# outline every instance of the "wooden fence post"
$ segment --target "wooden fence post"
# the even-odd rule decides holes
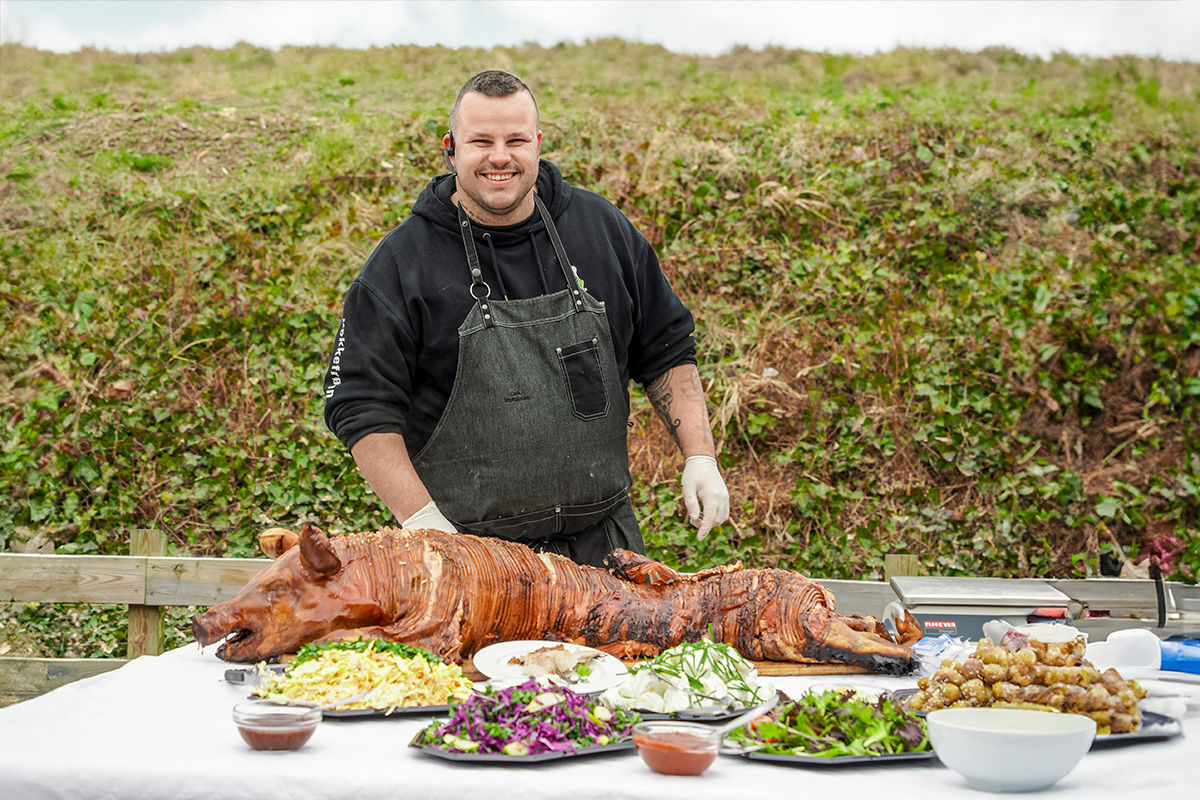
[[[884,575],[884,582],[890,581],[893,576],[916,576],[920,574],[920,564],[917,556],[905,553],[885,554]]]
[[[132,659],[142,655],[158,655],[163,651],[163,636],[164,615],[162,607],[156,606],[130,604],[128,612],[127,658]],[[166,546],[166,535],[159,529],[135,529],[131,532],[130,547],[130,556],[165,556]],[[143,576],[143,586],[145,586],[145,576]]]

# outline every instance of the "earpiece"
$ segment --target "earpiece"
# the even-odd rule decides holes
[[[447,169],[452,173],[457,173],[449,157],[455,154],[455,145],[452,131],[447,133],[448,140],[448,144],[443,150],[443,158]]]

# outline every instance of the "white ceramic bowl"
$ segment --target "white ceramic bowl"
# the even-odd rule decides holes
[[[1039,790],[1055,784],[1069,773],[1090,748],[1096,732],[1095,722],[1084,715],[1020,709],[994,708],[952,708],[932,711],[926,717],[931,743],[938,758],[948,767],[963,776],[972,788],[993,792]]]

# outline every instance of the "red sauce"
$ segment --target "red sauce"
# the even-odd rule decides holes
[[[239,725],[238,730],[245,742],[254,750],[296,750],[303,746],[312,735],[316,727],[271,729],[255,728]]]
[[[636,733],[633,738],[640,754],[647,765],[656,772],[671,775],[699,775],[708,768],[716,757],[716,748],[699,736],[685,731],[669,731],[650,735]]]

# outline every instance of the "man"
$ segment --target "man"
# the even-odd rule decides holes
[[[719,471],[695,358],[693,319],[662,275],[654,250],[611,202],[565,182],[556,166],[539,158],[542,137],[536,101],[526,84],[509,74],[491,69],[469,79],[457,96],[442,147],[450,174],[436,176],[419,195],[410,218],[383,238],[348,291],[325,383],[327,424],[349,449],[367,482],[407,529],[433,528],[509,538],[595,566],[615,547],[645,552],[628,496],[631,483],[626,442],[630,379],[639,381],[686,458],[682,481],[684,503],[701,539],[728,517],[729,495]]]

